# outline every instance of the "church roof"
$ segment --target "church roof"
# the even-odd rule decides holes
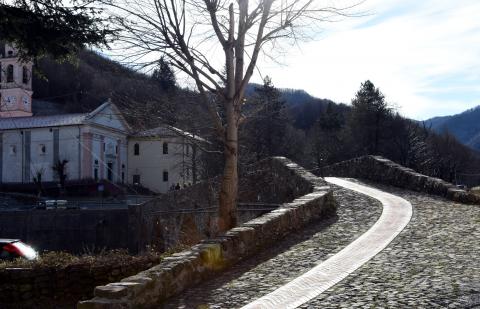
[[[98,107],[93,111],[89,113],[62,114],[52,115],[45,115],[21,117],[12,117],[0,118],[0,130],[26,129],[65,126],[80,125],[88,123],[96,116],[102,113],[107,107],[111,107],[115,114],[120,120],[127,130],[131,130],[128,124],[121,113],[115,105],[109,101],[107,101]]]
[[[83,123],[89,114],[66,114],[60,115],[40,116],[20,117],[16,117],[0,118],[0,130],[19,129],[36,128],[49,127],[64,126],[75,125],[79,125]]]
[[[206,140],[198,136],[191,133],[169,125],[163,125],[158,127],[138,132],[132,135],[135,137],[184,137],[190,139],[194,139],[198,141],[206,142]]]

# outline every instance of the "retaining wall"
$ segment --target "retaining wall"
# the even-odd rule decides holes
[[[480,204],[480,197],[459,188],[452,184],[441,179],[427,176],[419,173],[411,169],[379,156],[372,156],[371,155],[357,158],[328,166],[314,172],[323,177],[329,176],[359,178],[407,189],[441,196],[457,202],[475,204]]]
[[[74,308],[76,303],[80,299],[87,299],[93,297],[93,292],[92,287],[121,279],[158,264],[160,257],[146,256],[144,257],[137,257],[127,260],[116,259],[109,261],[105,261],[99,265],[85,264],[76,264],[65,267],[15,268],[0,269],[0,308],[10,308],[14,309],[23,308]]]
[[[323,180],[306,171],[297,165],[283,158],[276,158],[270,163],[275,165],[279,164],[283,170],[282,174],[291,176],[285,180],[300,177],[303,188],[309,187],[311,192],[295,199],[291,202],[282,204],[280,208],[249,221],[231,230],[219,237],[203,241],[187,250],[167,258],[158,265],[150,269],[117,282],[95,288],[95,298],[78,303],[78,308],[156,308],[166,299],[208,278],[242,260],[273,244],[288,234],[300,230],[310,222],[327,217],[335,212],[336,206],[332,192]]]
[[[173,191],[140,205],[129,205],[129,225],[132,236],[129,248],[131,252],[141,252],[150,247],[162,251],[178,243],[192,245],[203,239],[217,235],[218,194],[220,187],[219,177],[178,191]],[[239,198],[239,203],[255,203],[278,204],[291,201],[295,198],[311,192],[313,188],[312,183],[287,166],[294,163],[284,158],[268,158],[240,171]],[[238,224],[246,222],[268,211],[257,208],[244,209],[238,208]]]

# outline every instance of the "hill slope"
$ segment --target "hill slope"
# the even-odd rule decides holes
[[[440,133],[446,130],[453,134],[460,142],[476,150],[480,150],[480,106],[479,106],[456,115],[441,117],[436,117],[425,121],[428,127],[429,125],[433,130]]]

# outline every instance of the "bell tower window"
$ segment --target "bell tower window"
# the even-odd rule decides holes
[[[10,64],[10,65],[7,66],[7,83],[15,82],[14,81],[14,66]]]
[[[25,65],[23,68],[22,74],[22,78],[23,84],[28,84],[29,80],[29,71],[27,67]]]

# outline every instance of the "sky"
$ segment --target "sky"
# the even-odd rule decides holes
[[[271,77],[275,86],[279,88],[303,89],[312,95],[344,103],[349,103],[364,80],[371,80],[384,94],[387,101],[397,107],[402,115],[418,120],[422,120],[437,116],[456,114],[473,107],[480,105],[480,0],[367,0],[357,10],[362,11],[364,16],[344,19],[338,22],[325,24],[321,35],[311,41],[290,47],[285,55],[278,59],[282,66],[267,59],[260,59],[258,65],[262,76],[267,75]],[[260,73],[255,75],[252,82],[261,82]]]

